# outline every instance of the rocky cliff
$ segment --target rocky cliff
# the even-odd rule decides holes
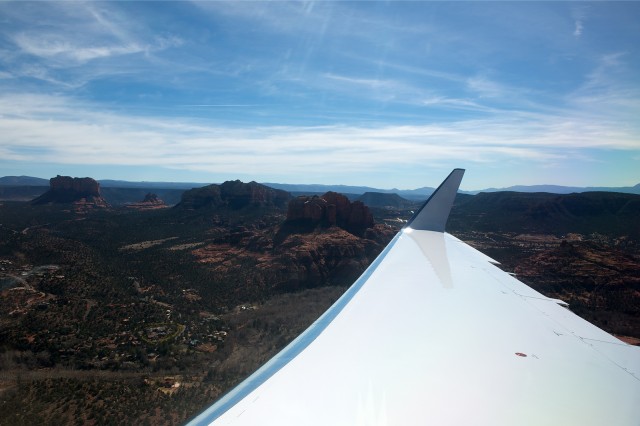
[[[350,202],[346,196],[330,191],[321,196],[300,196],[290,202],[288,206],[287,217],[287,222],[292,223],[299,223],[309,225],[313,227],[320,226],[337,226],[356,234],[362,234],[365,229],[373,227],[374,224],[373,217],[367,206],[360,201]]]
[[[88,208],[97,207],[107,207],[108,205],[102,197],[100,193],[100,186],[97,181],[89,177],[79,178],[59,175],[50,179],[50,189],[46,192],[32,201],[32,204],[63,203],[71,203],[84,206]]]
[[[218,277],[232,277],[237,281],[233,293],[249,300],[283,292],[326,285],[348,285],[354,282],[393,237],[395,231],[383,225],[377,225],[368,229],[362,237],[357,236],[338,227],[333,227],[307,233],[292,233],[283,236],[283,240],[279,242],[272,240],[272,231],[238,227],[191,252],[200,264],[206,265]]]
[[[234,209],[238,209],[249,206],[265,206],[284,207],[291,197],[289,193],[281,190],[277,190],[254,182],[244,183],[238,180],[233,181],[227,181],[220,185],[215,184],[189,190],[184,193],[181,201],[178,205],[180,208],[191,209],[227,207]]]
[[[127,207],[139,210],[152,210],[161,208],[165,208],[167,207],[163,200],[159,198],[157,194],[153,193],[147,193],[142,201],[135,203],[128,204]]]
[[[158,198],[157,194],[153,193],[147,193],[141,203],[150,204],[155,204],[157,205],[165,203],[162,200]]]

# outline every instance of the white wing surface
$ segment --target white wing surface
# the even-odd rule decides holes
[[[264,366],[190,423],[194,425],[519,425],[640,425],[640,348],[630,346],[571,313],[560,301],[545,297],[495,266],[494,261],[443,230],[464,170],[456,169],[359,279],[321,318]]]

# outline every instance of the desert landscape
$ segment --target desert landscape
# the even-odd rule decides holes
[[[48,189],[29,201],[0,201],[0,424],[179,424],[189,419],[256,369],[305,329],[346,290],[376,257],[421,203],[390,194],[368,193],[360,201],[335,192],[297,196],[253,182],[233,181],[182,191],[179,203],[169,205],[152,192],[124,205],[106,202],[99,184],[92,179],[79,180],[60,176],[52,179]],[[566,301],[574,312],[630,344],[640,344],[640,223],[640,195],[605,192],[568,194],[499,192],[474,195],[458,194],[447,231],[499,261],[503,269],[545,295]]]

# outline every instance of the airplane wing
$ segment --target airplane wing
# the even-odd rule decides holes
[[[464,171],[457,168],[346,293],[299,337],[247,379],[188,424],[193,425],[569,425],[640,425],[640,348],[630,346],[570,312],[562,301],[545,297],[495,266],[496,262],[443,230]]]

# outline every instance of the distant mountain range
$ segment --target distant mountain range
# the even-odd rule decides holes
[[[136,182],[117,180],[98,180],[102,188],[150,188],[173,189],[190,189],[207,185],[209,183],[181,182]],[[0,186],[49,186],[49,179],[45,179],[27,176],[6,176],[4,177],[0,177]]]
[[[148,182],[144,181],[140,182],[134,182],[118,180],[98,180],[102,188],[148,188],[171,189],[189,189],[203,187],[212,183],[181,182]]]
[[[332,191],[344,194],[352,194],[359,195],[367,193],[372,193],[397,194],[405,199],[416,200],[424,200],[434,192],[436,188],[428,187],[424,187],[412,190],[400,190],[395,188],[391,189],[382,189],[364,186],[334,185],[310,184],[290,184],[268,183],[262,183],[265,185],[277,189],[281,189],[293,193],[323,194],[329,191]]]
[[[369,207],[390,207],[398,209],[403,209],[419,207],[420,202],[416,201],[411,201],[399,196],[398,194],[393,193],[367,192],[357,198]]]
[[[423,200],[432,194],[435,189],[431,187],[424,187],[412,190],[388,189],[382,189],[364,186],[304,184],[261,183],[272,188],[284,190],[296,194],[321,194],[331,191],[347,194],[361,195],[367,193],[375,193],[396,194],[408,200]],[[481,190],[459,192],[473,195],[482,192],[498,192],[507,191],[531,193],[542,192],[561,194],[577,193],[598,191],[603,192],[612,192],[640,194],[640,183],[632,187],[573,187],[553,185],[533,185],[529,186],[519,185],[502,188],[489,188]],[[202,187],[209,183],[185,182],[134,182],[118,180],[98,180],[102,188],[134,188],[150,190],[161,189],[183,190]],[[0,178],[0,187],[33,186],[49,186],[49,180],[27,176],[6,176]]]
[[[559,194],[564,194],[590,192],[614,192],[623,193],[640,194],[640,183],[632,187],[572,187],[553,185],[534,185],[528,186],[520,185],[512,186],[505,188],[490,188],[477,191],[471,191],[466,193],[475,194],[481,192],[500,192],[507,191],[533,193],[536,192],[543,192]]]
[[[4,177],[0,177],[0,186],[49,186],[49,180],[45,179],[27,176],[6,176]]]

